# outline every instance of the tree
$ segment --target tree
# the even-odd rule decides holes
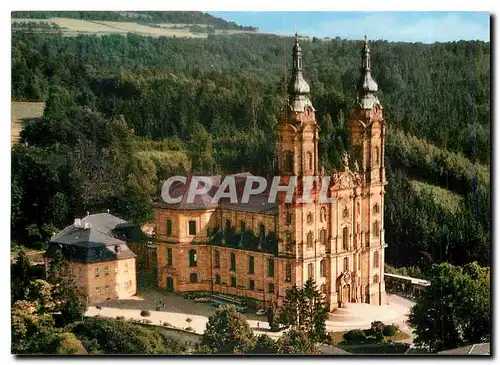
[[[206,345],[216,353],[242,354],[249,348],[253,333],[245,317],[241,314],[237,312],[235,306],[225,306],[217,309],[216,313],[210,317],[203,335],[203,345]]]
[[[87,308],[87,299],[85,295],[77,286],[72,277],[69,267],[69,264],[59,249],[52,254],[48,275],[49,281],[53,286],[53,297],[58,311],[60,311],[62,319],[64,323],[69,323],[82,318]]]
[[[485,341],[490,338],[491,328],[490,283],[490,268],[482,268],[476,263],[461,267],[445,263],[438,265],[433,265],[429,274],[432,285],[423,290],[417,298],[415,306],[411,309],[410,321],[415,328],[415,342],[418,346],[426,348],[432,352],[436,352],[461,346]]]
[[[15,262],[11,266],[11,294],[12,304],[16,301],[25,299],[25,292],[29,284],[30,280],[30,265],[29,260],[24,250],[20,250],[17,257]]]
[[[267,335],[266,334],[262,334],[253,338],[253,343],[248,351],[245,353],[252,354],[277,354],[278,350],[276,342]]]
[[[287,290],[285,298],[283,303],[283,307],[280,312],[277,321],[286,328],[292,328],[306,333],[312,341],[322,341],[326,335],[326,328],[325,324],[328,317],[328,310],[321,294],[316,288],[314,280],[310,277],[302,289],[298,289],[295,285],[291,288]]]
[[[284,354],[305,355],[316,354],[317,351],[313,343],[309,338],[308,334],[302,331],[290,329],[281,336],[277,342],[278,354]]]

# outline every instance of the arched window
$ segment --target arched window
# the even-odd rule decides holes
[[[358,145],[356,146],[354,146],[353,150],[354,158],[358,163],[361,168],[362,165],[362,160],[363,156],[362,155],[362,147]]]
[[[308,169],[311,170],[313,170],[313,157],[311,152],[307,152]]]
[[[231,228],[231,220],[227,219],[225,222],[225,229],[228,230]]]
[[[342,238],[343,246],[343,250],[348,250],[348,227],[344,227],[343,230]]]
[[[196,267],[197,265],[197,259],[196,250],[193,249],[189,251],[189,263],[190,267]]]
[[[288,252],[292,250],[292,242],[291,233],[289,232],[285,232],[284,234],[285,246],[285,250]]]
[[[283,159],[283,163],[282,168],[283,172],[289,173],[293,173],[294,169],[294,162],[293,164],[294,155],[292,151],[284,151]]]
[[[379,268],[380,264],[380,256],[379,251],[375,251],[373,255],[373,264],[374,268]]]
[[[320,232],[320,243],[324,245],[328,242],[326,242],[327,240],[327,234],[325,229],[321,229]]]
[[[320,262],[320,273],[321,277],[326,277],[326,263],[324,259],[323,258]]]
[[[374,213],[377,214],[379,213],[380,209],[379,204],[377,203],[375,203],[373,209]]]
[[[349,260],[346,256],[344,259],[344,272],[347,272],[349,269]]]
[[[232,271],[236,271],[236,261],[235,254],[233,253],[231,253],[230,260],[230,270]]]
[[[307,224],[312,224],[313,222],[313,215],[312,213],[308,213],[307,216]]]
[[[379,165],[380,161],[379,154],[379,149],[380,148],[376,147],[374,149],[374,159],[375,165]]]
[[[248,273],[250,274],[254,274],[255,272],[255,259],[254,257],[250,255],[249,258],[249,266]]]
[[[380,282],[379,281],[379,277],[378,274],[375,274],[373,278],[373,282],[376,283]]]
[[[292,223],[292,213],[286,213],[286,225],[291,225]]]
[[[313,246],[313,234],[312,232],[308,232],[307,237],[307,246],[308,248],[312,248]]]
[[[214,267],[216,268],[220,268],[220,254],[219,250],[215,250],[214,253]]]
[[[260,237],[264,237],[265,235],[265,226],[262,222],[259,227],[259,229]]]
[[[373,223],[373,236],[375,237],[379,237],[380,232],[379,231],[379,223],[380,222],[376,221],[374,222]]]

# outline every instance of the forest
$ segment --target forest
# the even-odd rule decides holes
[[[209,35],[208,39],[188,39],[116,35],[65,37],[55,34],[31,34],[14,32],[12,38],[12,101],[46,101],[43,119],[28,121],[21,135],[21,143],[12,148],[12,240],[28,247],[41,246],[55,231],[85,212],[106,209],[133,221],[144,222],[152,219],[152,202],[157,196],[159,183],[170,174],[190,168],[195,172],[224,174],[245,171],[256,173],[274,171],[275,127],[279,111],[285,100],[284,80],[289,72],[293,39],[261,34]],[[373,75],[379,86],[379,94],[388,126],[386,158],[388,184],[385,205],[386,261],[396,267],[417,266],[423,269],[433,263],[449,262],[458,265],[476,261],[485,267],[490,264],[491,240],[490,170],[491,154],[490,74],[490,43],[473,41],[428,44],[376,41],[371,42]],[[320,127],[320,162],[328,172],[340,166],[340,154],[347,146],[346,119],[356,97],[356,86],[359,76],[361,41],[349,41],[338,38],[327,40],[314,39],[302,42],[305,76],[311,87],[311,97]]]

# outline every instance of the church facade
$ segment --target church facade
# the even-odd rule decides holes
[[[253,299],[267,306],[272,303],[281,305],[287,289],[294,285],[300,287],[310,278],[315,280],[331,310],[350,302],[362,302],[380,305],[385,304],[384,269],[384,229],[383,220],[385,185],[384,151],[386,130],[381,105],[376,95],[378,87],[371,74],[370,50],[366,39],[362,51],[361,74],[356,102],[350,113],[348,124],[350,151],[344,153],[342,170],[327,175],[318,165],[318,144],[320,133],[313,105],[309,97],[310,88],[303,75],[302,52],[297,36],[293,52],[292,74],[288,84],[288,100],[282,109],[277,127],[276,155],[280,185],[287,185],[291,179],[296,179],[296,192],[291,202],[286,202],[283,195],[279,194],[276,203],[267,203],[268,191],[253,197],[248,203],[235,205],[224,201],[214,204],[202,197],[193,204],[179,203],[170,205],[160,200],[155,207],[155,213],[158,273],[158,286],[172,292],[204,291],[224,293]],[[328,184],[327,195],[333,201],[325,202],[320,199],[319,186]],[[236,174],[236,185],[241,187],[250,174]],[[309,190],[312,199],[304,203],[299,199],[304,189]],[[214,187],[220,184],[220,177],[213,176]],[[179,185],[171,189],[182,192],[184,188]],[[310,186],[305,182],[314,179],[317,183]],[[207,197],[213,196],[213,192],[208,192]]]

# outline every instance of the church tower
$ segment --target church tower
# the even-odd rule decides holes
[[[358,88],[358,95],[355,105],[351,111],[348,122],[348,129],[351,152],[351,162],[358,165],[362,183],[361,196],[361,228],[362,238],[361,275],[363,282],[365,300],[373,304],[383,304],[385,300],[384,271],[384,248],[385,248],[383,219],[385,187],[386,183],[384,159],[385,151],[386,125],[383,115],[383,109],[376,95],[378,86],[371,74],[371,59],[369,46],[366,37],[361,54],[361,73]]]
[[[318,286],[324,286],[325,278],[322,274],[322,265],[321,261],[325,254],[325,248],[320,243],[320,235],[321,225],[318,206],[319,185],[313,184],[313,179],[319,178],[318,165],[318,137],[319,127],[316,121],[314,108],[309,97],[310,88],[303,75],[303,65],[302,52],[297,33],[293,50],[293,62],[291,76],[287,84],[288,99],[281,111],[278,124],[276,128],[277,140],[276,150],[278,171],[281,186],[289,184],[292,179],[296,178],[296,189],[292,202],[285,202],[285,194],[278,194],[278,215],[277,219],[278,249],[286,279],[285,286],[295,284],[300,288],[309,278],[313,278]],[[301,200],[303,188],[311,192],[311,200],[306,203]],[[283,287],[279,294],[284,296],[287,287]]]

